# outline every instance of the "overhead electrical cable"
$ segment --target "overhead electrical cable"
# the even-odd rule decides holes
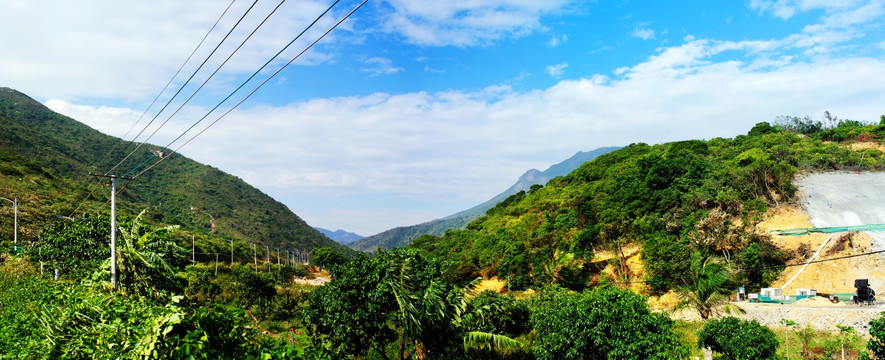
[[[363,6],[369,0],[364,0],[340,20],[294,57],[259,84],[251,92],[235,105],[184,143],[171,152],[175,153],[218,122],[227,115],[251,97],[254,93],[288,66],[316,44]],[[162,158],[158,161],[132,177],[133,181],[134,180],[169,157]],[[125,188],[132,180],[131,180],[122,187]]]
[[[124,135],[120,138],[121,143],[125,143],[125,139],[144,117],[147,113],[178,76],[181,71],[192,58],[208,37],[217,26],[236,1],[237,0],[232,0],[230,3],[207,32],[191,53],[181,65],[164,87],[142,113],[136,121]],[[92,196],[97,188],[101,185],[97,181],[92,187],[86,196],[72,212],[71,216],[79,210],[88,198]],[[115,151],[112,147],[98,163],[100,164],[110,157],[110,155]]]
[[[168,118],[157,128],[154,131],[151,135],[146,138],[142,145],[158,133],[161,128],[163,127],[195,96],[221,69],[245,44],[283,4],[287,0],[282,0],[242,42],[231,53],[204,81]],[[128,175],[133,170],[129,170],[124,176]]]
[[[236,1],[237,0],[232,0],[230,3],[205,35],[167,83],[143,112],[133,125],[124,135],[121,139],[125,139],[132,131],[168,88],[178,76],[183,69],[190,61],[208,37],[217,26],[225,15]],[[131,140],[134,142],[137,136]],[[182,87],[183,87],[188,83],[186,82]]]
[[[159,116],[171,103],[202,68],[220,47],[259,1],[255,0],[252,4],[216,46],[200,65],[191,75],[187,80],[166,103],[152,119],[139,133],[133,140],[134,141],[144,133]],[[143,146],[148,141],[146,139],[109,170],[104,174],[107,175],[122,164],[133,154]]]
[[[235,89],[210,110],[201,118],[168,144],[163,150],[167,150],[174,143],[180,139],[188,132],[195,127],[228,100],[263,70],[268,65],[296,41],[308,31],[335,6],[341,1],[336,0],[310,24],[286,45],[244,81]],[[170,153],[169,155],[176,153],[182,147],[194,139],[235,109],[253,95],[256,91],[302,55],[347,19],[367,2],[367,0],[361,3],[313,42],[302,50],[299,54],[294,57],[268,77],[238,103],[228,110],[209,125],[193,137]],[[139,168],[144,165],[157,156],[153,154],[144,161],[127,172],[124,176],[128,176]],[[133,180],[151,168],[152,168],[170,156],[164,156],[156,163],[132,177]],[[121,190],[128,186],[128,181],[121,189]]]

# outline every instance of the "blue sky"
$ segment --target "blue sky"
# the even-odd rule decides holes
[[[254,97],[180,150],[184,155],[234,174],[287,205],[311,225],[369,235],[397,226],[416,224],[467,209],[504,190],[529,168],[543,169],[580,151],[639,142],[657,143],[692,138],[732,137],[747,131],[756,123],[785,115],[820,117],[826,110],[842,118],[876,122],[885,111],[885,4],[881,1],[758,0],[740,2],[511,0],[436,2],[409,0],[371,0],[345,23],[257,92]],[[0,32],[14,35],[0,38],[0,86],[12,87],[107,134],[123,138],[231,1],[71,2],[39,1],[0,3]],[[166,145],[201,117],[332,3],[328,0],[287,1],[177,115],[168,117],[182,102],[177,99],[146,133],[157,132],[147,143]],[[238,29],[181,93],[188,96],[279,1],[260,0]],[[245,87],[249,90],[358,4],[354,1],[341,1],[330,14]],[[237,0],[193,58],[202,60],[253,1]],[[200,62],[190,61],[173,84],[180,87]],[[160,99],[166,101],[175,90],[166,90]],[[197,130],[218,116],[213,114]]]

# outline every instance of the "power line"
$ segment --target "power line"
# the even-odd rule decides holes
[[[202,68],[215,53],[253,8],[257,4],[258,0],[255,0],[252,4],[216,46],[200,65],[191,75],[187,80],[166,103],[152,119],[139,133],[133,140],[133,141],[143,134],[149,127],[170,104]],[[128,158],[145,144],[150,137],[140,144],[119,162],[106,172],[106,174],[111,172],[125,162]]]
[[[314,41],[263,81],[241,100],[211,123],[184,143],[170,153],[171,155],[177,152],[182,148],[211,127],[247,100],[265,84],[316,44],[363,6],[369,0],[364,0]],[[192,129],[237,92],[257,75],[262,70],[281,53],[297,40],[332,9],[340,0],[337,0],[321,14],[307,27],[247,79],[198,121],[179,136],[167,145],[166,149]],[[156,162],[132,177],[133,179],[137,178],[166,159],[171,156],[165,156]],[[130,174],[157,156],[153,155],[146,160],[128,172]],[[122,187],[124,188],[129,185],[127,184]]]
[[[120,139],[122,144],[128,145],[124,140],[138,124],[147,113],[178,76],[181,71],[192,58],[208,37],[237,0],[232,0],[194,49],[177,70],[164,87],[157,95],[132,126]],[[86,196],[71,213],[71,217],[83,206],[88,198],[93,195],[96,189],[100,186],[100,182],[96,182]],[[103,163],[115,151],[112,147],[102,159],[98,161],[99,164]],[[141,133],[131,140],[134,142]],[[181,86],[186,86],[190,79]],[[171,102],[174,97],[169,100]]]
[[[265,18],[240,44],[210,75],[168,118],[145,140],[145,142],[151,138],[175,115],[212,79],[217,73],[242,47],[257,31],[279,8],[286,0],[282,0]],[[213,112],[219,106],[217,106],[208,112],[200,121]],[[181,136],[181,135],[164,148],[164,151]],[[138,166],[126,172],[126,174],[129,174],[137,169]],[[151,159],[157,155],[151,155]],[[189,128],[185,133],[191,129]]]
[[[208,37],[217,26],[236,1],[237,0],[232,0],[230,3],[207,32],[191,53],[181,65],[164,87],[157,95],[127,132],[120,139],[124,139],[128,136],[152,107],[178,76],[186,65],[196,53],[197,51],[203,44]],[[102,161],[103,161],[109,156],[111,152],[109,152]],[[187,85],[187,81],[182,86],[182,88]],[[132,141],[134,142],[138,135]]]

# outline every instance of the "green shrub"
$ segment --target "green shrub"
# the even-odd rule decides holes
[[[562,290],[545,291],[532,305],[531,320],[537,335],[532,349],[538,360],[553,359],[561,360],[584,359],[672,359],[685,358],[688,354],[687,345],[681,342],[678,334],[673,331],[673,322],[665,315],[651,312],[645,298],[628,290],[621,290],[611,287],[604,287],[581,293],[573,293]]]
[[[722,354],[728,359],[757,359],[761,360],[768,359],[776,359],[776,353],[778,342],[774,333],[754,320],[750,321],[741,320],[734,317],[727,317],[708,321],[698,335],[698,347],[705,347]]]

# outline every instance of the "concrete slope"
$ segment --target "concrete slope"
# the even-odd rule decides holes
[[[810,174],[803,177],[796,182],[800,194],[801,204],[804,210],[810,217],[811,224],[816,227],[828,227],[885,224],[885,173],[861,172],[830,172]],[[877,269],[866,269],[862,266],[853,270],[857,278],[870,277],[871,286],[879,292],[883,290],[885,279],[879,278]],[[877,231],[864,232],[871,240],[871,251],[885,250],[885,232]],[[876,268],[876,263],[882,262],[880,260],[860,262]],[[878,296],[881,300],[885,294]]]
[[[885,173],[874,173],[833,172],[810,174],[800,179],[797,183],[798,188],[801,192],[802,206],[811,217],[811,223],[816,227],[827,227],[878,224],[885,224]],[[868,232],[875,244],[875,250],[885,249],[885,232]]]

